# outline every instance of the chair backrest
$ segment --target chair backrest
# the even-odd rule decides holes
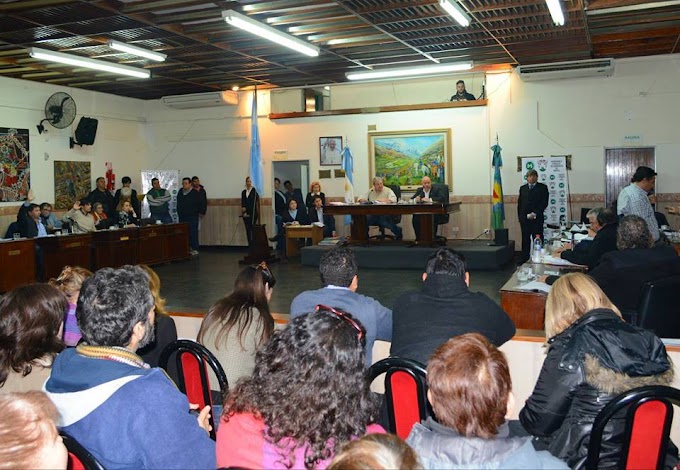
[[[401,190],[399,185],[389,185],[388,187],[393,191],[398,201],[402,200],[401,199]],[[394,215],[392,217],[395,223],[399,223],[401,220],[401,215]]]
[[[591,432],[586,463],[586,469],[594,469],[598,468],[603,433],[610,420],[625,409],[625,427],[619,461],[616,468],[625,469],[663,468],[669,441],[670,430],[673,416],[673,404],[680,405],[680,390],[664,386],[647,386],[634,389],[617,396],[599,412],[594,422]]]
[[[437,183],[432,185],[433,191],[436,191],[446,195],[446,201],[449,202],[449,188],[448,184],[441,183]],[[437,225],[443,225],[448,223],[450,219],[450,213],[440,214],[434,217],[434,223]]]
[[[391,357],[382,360],[372,365],[367,372],[369,383],[385,372],[385,395],[387,406],[389,431],[404,439],[408,436],[414,424],[426,419],[431,413],[428,408],[427,395],[426,369],[424,365],[414,360]]]
[[[643,285],[640,302],[638,308],[638,316],[635,322],[640,327],[654,331],[658,336],[666,338],[680,338],[680,315],[676,315],[677,305],[677,294],[680,290],[680,274],[662,278],[647,282]]]
[[[90,452],[81,445],[72,437],[68,434],[62,431],[59,432],[63,440],[65,446],[68,452],[68,459],[67,470],[104,470],[104,468]]]
[[[16,233],[20,232],[19,226],[18,222],[11,222],[8,227],[4,238],[10,239],[13,238],[13,234]]]
[[[226,375],[218,360],[209,350],[199,343],[189,340],[176,340],[165,347],[160,356],[159,366],[167,372],[170,359],[174,355],[178,378],[178,387],[181,392],[187,395],[188,401],[199,405],[199,410],[208,405],[213,406],[208,372],[207,367],[211,368],[218,380],[221,393],[224,397],[229,388]],[[212,428],[210,435],[213,441],[216,437],[213,412],[209,421]]]
[[[581,208],[580,221],[580,222],[585,224],[589,224],[589,220],[587,216],[588,212],[592,209],[590,208]]]

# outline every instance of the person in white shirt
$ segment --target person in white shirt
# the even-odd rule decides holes
[[[385,186],[382,178],[377,176],[373,178],[373,187],[366,193],[358,199],[358,202],[383,203],[393,204],[397,202],[397,198],[393,190]],[[391,216],[384,215],[378,216],[369,215],[367,218],[367,226],[376,225],[380,227],[389,229],[395,236],[395,240],[401,240],[403,237],[402,229],[394,222]]]
[[[631,179],[631,184],[622,189],[618,196],[617,205],[617,212],[619,216],[634,215],[639,216],[645,220],[655,242],[659,240],[660,234],[657,220],[654,214],[654,210],[647,195],[654,189],[656,174],[653,169],[643,166],[639,166]]]

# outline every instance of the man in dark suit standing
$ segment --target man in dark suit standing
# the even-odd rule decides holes
[[[448,202],[448,194],[445,194],[432,187],[431,177],[424,176],[421,181],[422,186],[418,189],[411,199],[415,200],[416,203],[433,203],[431,202],[443,203]],[[416,236],[416,240],[420,240],[420,220],[422,216],[415,213],[412,218],[412,224]]]
[[[527,184],[521,186],[519,190],[518,206],[518,216],[522,233],[522,253],[520,261],[525,262],[530,258],[530,248],[533,237],[537,235],[543,240],[543,235],[544,213],[548,205],[549,195],[548,187],[545,184],[537,182],[538,178],[538,174],[536,170],[532,169],[526,173]]]
[[[320,196],[314,196],[313,206],[308,212],[310,223],[320,222],[324,224],[323,229],[323,237],[335,237],[336,235],[335,221],[334,217],[323,213],[323,202]]]

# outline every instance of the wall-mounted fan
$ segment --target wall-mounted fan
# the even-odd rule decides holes
[[[75,102],[71,96],[64,92],[58,92],[49,97],[45,105],[45,117],[37,127],[40,134],[45,130],[43,122],[48,121],[54,128],[62,129],[67,127],[72,124],[76,116],[76,106]]]

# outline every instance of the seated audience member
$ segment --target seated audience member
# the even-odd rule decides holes
[[[645,220],[638,216],[630,215],[622,218],[618,224],[617,233],[617,245],[618,251],[612,251],[603,255],[600,262],[589,274],[597,283],[607,296],[619,309],[626,317],[637,309],[640,301],[643,285],[648,281],[671,276],[680,273],[680,259],[672,247],[664,245],[654,246],[651,234]],[[549,284],[554,283],[558,276],[549,276],[541,278]]]
[[[331,215],[327,215],[323,213],[323,202],[321,196],[314,196],[314,203],[312,207],[309,211],[309,219],[310,223],[323,223],[323,237],[334,237],[337,235],[335,227],[335,218]]]
[[[579,273],[570,273],[557,280],[547,298],[545,313],[545,327],[548,350],[535,388],[519,415],[522,426],[530,434],[543,438],[550,452],[563,460],[572,468],[581,468],[586,460],[589,436],[595,417],[613,397],[631,389],[648,385],[671,385],[674,375],[673,366],[660,339],[652,333],[624,322],[619,311],[589,276]],[[626,419],[613,419],[604,431],[599,467],[615,466],[620,455]],[[674,467],[677,462],[677,448],[670,444],[666,461]]]
[[[343,309],[352,313],[366,328],[366,365],[370,366],[372,362],[372,349],[375,340],[392,341],[392,311],[382,305],[374,299],[357,293],[358,285],[358,268],[354,253],[349,248],[337,247],[323,253],[320,259],[319,270],[323,288],[317,290],[305,291],[296,296],[292,302],[290,310],[290,315],[292,319],[311,311],[320,303]]]
[[[114,196],[114,207],[117,208],[122,200],[126,199],[130,201],[133,209],[136,214],[141,214],[140,203],[138,199],[136,190],[131,188],[131,178],[125,175],[121,180],[123,187],[117,190]]]
[[[611,209],[599,208],[588,211],[587,216],[590,223],[589,236],[594,237],[592,242],[583,250],[572,250],[569,244],[565,249],[559,249],[554,253],[561,258],[576,264],[586,265],[592,270],[600,261],[604,254],[612,251],[616,251],[616,235],[618,224],[618,219],[615,213]]]
[[[48,232],[52,232],[55,230],[61,229],[62,223],[52,212],[52,205],[44,201],[40,206],[40,219],[43,225],[44,225]]]
[[[155,271],[146,265],[139,265],[147,274],[149,278],[149,287],[154,299],[154,308],[155,318],[153,339],[145,346],[140,348],[137,353],[144,361],[152,367],[158,367],[161,353],[166,346],[178,339],[176,326],[174,321],[168,314],[165,308],[166,300],[160,296],[160,292],[161,284],[160,279]]]
[[[428,399],[437,417],[437,421],[431,418],[414,425],[406,442],[412,446],[424,467],[428,469],[459,468],[542,469],[546,468],[567,469],[566,464],[544,451],[536,451],[529,437],[511,437],[506,419],[511,415],[514,405],[510,373],[506,357],[483,336],[477,333],[469,333],[451,339],[436,349],[427,366]]]
[[[238,383],[225,400],[225,409],[217,434],[217,466],[224,467],[280,469],[287,468],[308,468],[325,469],[333,457],[336,448],[349,440],[372,432],[384,432],[383,428],[372,423],[376,419],[378,404],[371,393],[365,377],[365,329],[347,312],[318,305],[317,310],[293,319],[283,330],[276,331],[257,355],[252,376]]]
[[[59,415],[54,405],[42,391],[30,391],[22,393],[6,393],[0,394],[0,446],[0,470],[35,469],[67,470],[68,453],[61,437],[58,433],[56,426]]]
[[[359,470],[378,469],[382,470],[403,469],[411,469],[418,470],[423,468],[418,461],[417,456],[413,449],[400,438],[393,434],[368,434],[357,440],[348,443],[336,454],[327,470]]]
[[[358,202],[362,202],[392,204],[397,203],[397,197],[392,189],[384,186],[382,177],[374,177],[372,183],[372,188],[358,199]],[[396,240],[401,240],[403,236],[402,228],[395,223],[392,216],[386,215],[369,215],[367,218],[367,226],[376,225],[380,227],[389,229],[394,235]]]
[[[483,334],[496,346],[500,346],[513,337],[515,333],[515,327],[509,316],[499,307],[497,303],[482,293],[469,291],[469,276],[464,256],[455,251],[447,248],[440,248],[428,259],[423,276],[423,290],[404,293],[394,302],[391,356],[413,359],[425,364],[436,348],[450,338],[467,333],[476,332]]]
[[[309,220],[307,215],[306,208],[302,207],[298,207],[298,203],[295,199],[291,199],[288,203],[288,210],[284,212],[282,216],[283,222],[286,225],[292,224],[293,225],[309,225]]]
[[[268,305],[276,280],[264,262],[257,266],[247,266],[237,276],[232,293],[216,302],[209,310],[202,323],[196,340],[207,347],[216,357],[225,371],[229,386],[233,387],[240,378],[250,376],[255,366],[255,354],[262,344],[268,340],[274,330],[274,321]],[[218,389],[216,379],[211,375],[212,388]]]
[[[309,213],[315,207],[314,200],[316,197],[320,197],[322,201],[322,206],[326,206],[325,195],[321,190],[321,187],[319,181],[313,181],[310,186],[310,190],[306,196],[305,205]]]
[[[117,225],[121,228],[130,227],[134,227],[138,225],[139,221],[131,203],[128,199],[121,200],[116,209],[117,213]]]
[[[63,220],[72,222],[72,227],[73,233],[84,233],[93,232],[96,230],[94,221],[90,214],[92,208],[92,204],[88,199],[83,199],[79,201],[76,201],[71,209],[64,216]]]
[[[93,204],[93,209],[91,213],[90,213],[94,221],[96,229],[100,230],[109,228],[110,224],[110,220],[104,210],[103,206],[101,202],[97,202]]]
[[[57,288],[44,284],[30,284],[13,289],[0,297],[0,371],[0,386],[2,391],[23,391],[40,389],[49,375],[49,370],[55,356],[65,347],[61,339],[63,320],[68,307],[67,299]]]
[[[473,95],[467,92],[464,80],[458,80],[456,83],[456,93],[451,96],[450,101],[468,101],[477,99]]]
[[[153,339],[154,303],[147,274],[139,267],[125,266],[119,269],[104,268],[96,272],[83,283],[78,301],[77,318],[84,340],[75,348],[68,348],[56,358],[45,389],[62,416],[60,427],[91,452],[106,469],[161,468],[215,468],[215,447],[207,432],[209,407],[205,407],[195,419],[189,412],[190,406],[185,395],[180,393],[162,369],[149,367],[135,352]]]
[[[76,314],[76,309],[81,287],[85,279],[91,276],[92,272],[84,268],[77,266],[65,266],[57,278],[50,279],[49,284],[56,287],[63,292],[68,301],[68,309],[64,318],[63,339],[66,346],[71,347],[76,346],[81,338],[81,333],[77,323]]]

